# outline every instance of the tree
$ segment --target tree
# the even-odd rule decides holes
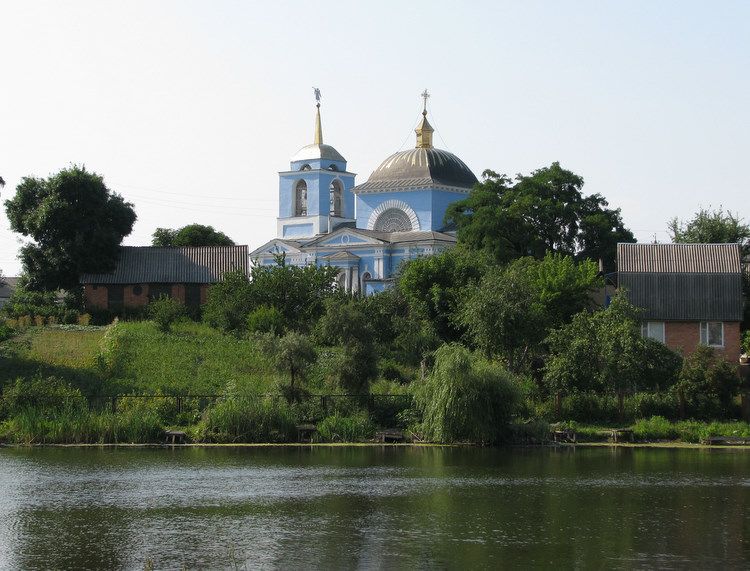
[[[289,400],[295,400],[299,394],[300,389],[299,384],[304,380],[307,370],[315,361],[317,357],[315,349],[308,337],[295,331],[291,331],[276,341],[275,346],[275,362],[278,370],[289,374],[290,381],[289,390],[285,391]]]
[[[458,344],[442,345],[436,352],[434,369],[424,381],[417,384],[414,390],[416,404],[422,410],[424,435],[431,441],[442,442],[468,441],[478,443],[496,443],[502,440],[519,400],[519,395],[513,383],[513,378],[501,365],[486,360]]]
[[[467,289],[461,307],[455,318],[466,329],[468,338],[489,357],[503,357],[512,371],[523,369],[534,355],[540,353],[541,345],[549,330],[567,323],[573,315],[590,306],[590,292],[602,283],[595,264],[588,259],[578,263],[568,256],[548,253],[541,261],[528,257],[517,260],[506,267],[491,267],[477,286]]]
[[[687,222],[680,221],[675,217],[668,224],[670,236],[674,243],[740,243],[744,256],[750,255],[750,225],[746,224],[739,214],[724,210],[721,206],[718,210],[699,209],[693,218]]]
[[[678,399],[682,418],[689,413],[706,418],[714,418],[718,415],[726,416],[730,414],[734,397],[738,394],[740,386],[740,380],[735,367],[728,362],[711,348],[700,345],[695,351],[685,358],[678,376],[678,380],[672,388]]]
[[[634,391],[641,385],[654,385],[654,374],[662,374],[666,385],[675,376],[680,364],[679,359],[664,359],[664,353],[653,348],[653,341],[642,338],[637,318],[639,310],[630,304],[623,295],[617,295],[608,308],[593,312],[583,311],[576,315],[570,323],[552,331],[547,338],[550,354],[545,367],[544,382],[548,389],[558,397],[566,393],[595,391],[618,395],[620,415],[623,413],[623,398],[626,393]]]
[[[157,228],[153,234],[152,245],[159,247],[209,246],[230,246],[235,244],[226,234],[216,230],[211,226],[203,225],[195,223],[177,229]]]
[[[377,374],[377,360],[378,356],[373,328],[362,306],[362,302],[357,299],[343,300],[332,298],[326,301],[326,309],[318,324],[318,334],[322,342],[329,345],[341,345],[343,350],[338,368],[339,385],[347,392],[353,394],[368,394],[369,384]]]
[[[338,268],[310,266],[300,267],[287,265],[284,256],[277,256],[277,264],[273,266],[253,266],[250,278],[241,271],[227,272],[220,283],[213,285],[209,291],[208,299],[203,311],[204,321],[213,326],[228,331],[239,333],[245,331],[249,313],[263,306],[276,309],[281,315],[284,328],[302,331],[310,329],[324,311],[324,300],[334,292],[334,279],[338,272]]]
[[[17,187],[15,197],[4,202],[12,230],[33,240],[21,248],[21,260],[31,288],[50,290],[78,288],[80,275],[86,273],[99,273],[113,271],[119,256],[121,240],[131,232],[136,218],[132,204],[125,202],[121,196],[109,190],[100,175],[75,165],[45,179],[25,177]]]
[[[483,255],[458,247],[432,256],[419,257],[406,263],[401,269],[397,279],[397,288],[417,317],[428,320],[432,325],[439,338],[446,342],[459,340],[463,332],[460,326],[453,318],[465,289],[474,284],[480,279],[487,265]]]
[[[607,201],[599,194],[587,196],[582,195],[583,179],[554,161],[551,166],[538,169],[527,176],[518,174],[514,182],[509,177],[488,170],[483,173],[484,180],[475,187],[466,199],[451,204],[446,213],[446,223],[456,224],[459,241],[474,250],[486,252],[500,264],[524,256],[543,257],[548,252],[560,253],[581,258],[602,259],[607,267],[612,267],[616,256],[616,243],[634,241],[632,233],[624,227],[619,209],[609,209]]]

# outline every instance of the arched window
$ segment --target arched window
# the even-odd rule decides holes
[[[311,166],[308,164],[304,164],[300,167],[300,171],[307,171],[311,170]]]
[[[374,224],[374,230],[384,232],[407,232],[412,230],[412,224],[406,212],[398,208],[389,208],[380,214]]]
[[[295,190],[294,215],[298,217],[307,216],[307,185],[304,180],[300,180],[296,185]]]
[[[336,217],[342,217],[342,199],[343,190],[341,182],[336,179],[331,182],[329,189],[330,199],[330,215]]]
[[[337,171],[339,170],[337,166],[334,164],[330,164],[328,168],[328,170],[333,171]]]

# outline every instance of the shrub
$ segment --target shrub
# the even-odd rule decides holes
[[[598,422],[607,423],[619,418],[618,404],[617,399],[614,395],[602,395],[589,392],[584,393],[574,393],[561,399],[560,415],[563,420],[572,420],[580,422]]]
[[[79,390],[70,386],[63,380],[54,376],[44,377],[38,375],[30,379],[19,378],[13,383],[4,388],[0,405],[0,415],[8,417],[26,412],[30,410],[43,410],[51,412],[72,411],[81,411],[87,409],[87,401]]]
[[[750,330],[744,332],[742,340],[742,350],[744,354],[750,354]]]
[[[249,313],[247,320],[248,331],[251,333],[268,333],[277,336],[281,335],[284,330],[284,318],[282,313],[274,307],[262,305]]]
[[[650,418],[656,416],[664,417],[673,420],[677,417],[678,411],[677,399],[670,393],[637,393],[625,399],[625,408],[626,414],[629,418],[638,419]]]
[[[185,305],[170,296],[162,295],[157,299],[150,302],[148,306],[148,315],[156,324],[159,330],[166,333],[170,331],[173,323],[187,315]]]
[[[423,429],[425,437],[433,441],[445,442],[468,441],[480,443],[497,443],[506,435],[508,424],[518,404],[519,398],[510,374],[505,368],[469,352],[465,347],[455,344],[447,344],[436,350],[434,370],[424,381],[415,386],[415,400],[423,414]]]
[[[640,440],[669,440],[677,438],[679,434],[677,428],[665,418],[661,416],[653,416],[647,419],[641,419],[636,422],[633,427],[633,431],[634,437]]]
[[[283,399],[235,397],[231,396],[214,404],[204,412],[200,434],[208,442],[283,442],[292,440],[296,435],[295,421],[291,409]]]
[[[0,322],[0,342],[10,338],[15,334],[14,328],[13,328],[6,322],[12,320],[8,320],[4,322]]]
[[[326,418],[317,425],[318,436],[322,441],[329,442],[354,442],[367,440],[372,437],[375,431],[375,427],[367,414],[363,412],[349,416],[330,416]]]
[[[685,359],[677,382],[671,389],[678,400],[681,415],[699,418],[715,418],[719,416],[728,416],[734,413],[733,399],[737,395],[740,385],[740,380],[736,370],[736,366],[730,364],[724,358],[709,347],[699,346],[692,354]]]

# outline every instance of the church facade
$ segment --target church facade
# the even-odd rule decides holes
[[[272,265],[279,254],[284,254],[287,264],[339,267],[338,284],[347,291],[372,294],[390,287],[398,268],[404,261],[440,252],[453,246],[456,241],[455,233],[444,229],[443,218],[451,202],[464,199],[478,179],[455,154],[433,147],[433,130],[427,119],[425,91],[425,106],[416,133],[416,148],[398,152],[386,158],[363,184],[355,185],[355,174],[348,171],[346,159],[333,147],[323,143],[319,100],[316,109],[314,142],[303,147],[291,158],[289,171],[279,172],[279,214],[277,220],[277,237],[252,252],[251,258],[255,264]]]

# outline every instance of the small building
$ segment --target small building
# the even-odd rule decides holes
[[[18,283],[19,277],[0,277],[0,309],[9,300]]]
[[[617,248],[618,286],[626,295],[632,304],[642,309],[642,335],[661,341],[671,348],[685,355],[689,354],[699,345],[706,345],[722,352],[729,361],[737,362],[740,354],[740,327],[744,306],[740,244],[642,244],[620,243]]]
[[[113,272],[100,274],[85,274],[79,279],[84,288],[84,303],[88,310],[108,310],[116,313],[129,308],[138,308],[163,295],[173,297],[193,310],[206,302],[208,287],[222,280],[223,274],[236,269],[248,273],[249,259],[248,246],[218,246],[214,247],[123,247],[117,266]]]

